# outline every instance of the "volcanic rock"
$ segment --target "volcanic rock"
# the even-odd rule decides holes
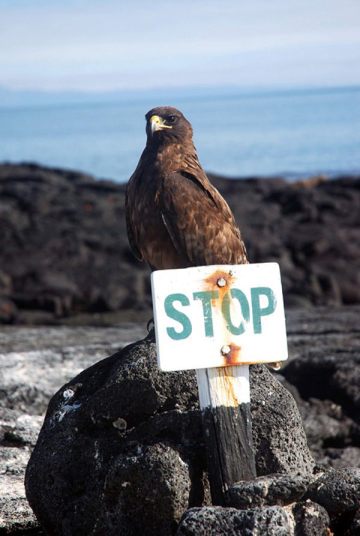
[[[3,326],[0,330],[0,519],[0,534],[15,535],[39,536],[43,534],[25,496],[24,481],[25,469],[43,422],[43,414],[46,410],[50,396],[76,373],[89,366],[129,341],[142,335],[145,331],[143,327],[125,324],[117,328],[69,328],[65,327],[49,328],[40,328]]]
[[[51,395],[63,385],[71,387],[71,378],[145,333],[145,326],[122,324],[118,327],[26,327],[4,326],[0,328],[0,492],[1,498],[0,533],[38,535],[42,533],[26,500],[23,484],[24,471]],[[313,356],[317,363],[331,355],[337,355],[339,363],[347,353],[355,376],[360,345],[358,325],[360,309],[354,306],[345,308],[322,308],[286,311],[290,361],[275,377],[294,395],[305,422],[305,428],[309,433],[309,445],[317,463],[318,471],[360,465],[358,415],[340,389],[329,392],[320,375],[309,390],[312,379],[303,368],[298,380],[295,375],[291,378],[297,387],[285,380],[281,373],[285,374],[292,361]],[[180,395],[179,408],[176,400],[171,401],[168,409],[166,401],[159,411],[130,428],[124,417],[118,416],[109,426],[103,421],[104,429],[100,432],[101,421],[92,426],[105,436],[114,428],[117,443],[125,441],[129,448],[127,452],[116,454],[111,475],[114,493],[110,502],[113,509],[113,520],[121,514],[120,504],[135,491],[130,487],[121,488],[115,467],[137,474],[137,462],[154,463],[154,468],[161,466],[155,462],[157,452],[170,453],[166,461],[173,460],[173,468],[179,467],[180,475],[189,474],[191,484],[189,500],[185,508],[211,504],[205,468],[201,428],[196,405],[192,410]],[[267,459],[257,454],[258,471],[265,467],[263,474],[280,471],[282,476],[293,478],[296,470],[287,459],[287,449],[301,449],[301,442],[284,444],[284,450],[278,449],[276,434],[270,436],[269,445],[277,460],[266,470]],[[261,402],[257,405],[253,397],[253,421],[271,419],[276,424],[278,408],[285,412],[287,396],[282,388],[273,395],[258,391]],[[306,501],[283,507],[302,517],[300,535],[322,534],[313,523],[324,509],[314,503]],[[353,510],[337,514],[331,513],[332,520],[331,531],[337,536],[354,536],[358,534],[360,515]],[[165,497],[174,502],[174,507],[165,506],[177,520],[186,488],[187,479],[180,477],[179,500],[169,491]],[[264,381],[271,392],[278,383],[269,371],[262,372],[262,367],[252,367],[252,375]],[[71,416],[63,407],[58,415],[64,425]],[[267,402],[275,416],[265,416]],[[94,445],[95,432],[91,431],[88,444]],[[52,471],[49,455],[45,453],[45,462]],[[76,441],[76,433],[69,429],[71,441]],[[87,451],[88,442],[83,439],[83,452]],[[162,527],[176,524],[168,519]],[[287,413],[279,426],[286,426]],[[353,382],[349,365],[348,383]],[[302,461],[299,457],[293,460],[294,465]],[[116,502],[117,493],[122,497],[120,503]],[[144,359],[141,366],[151,367]],[[110,508],[106,510],[105,517],[111,515]],[[256,440],[257,427],[254,423],[254,435]],[[66,400],[71,403],[68,390]],[[142,398],[136,390],[135,398]],[[257,446],[266,444],[261,439]],[[256,381],[251,384],[256,390]],[[325,375],[325,381],[332,379]]]
[[[316,503],[315,503],[308,500],[304,502],[296,503],[292,506],[292,512],[295,523],[295,536],[329,536],[331,535],[329,515],[323,507]]]
[[[26,476],[26,486],[28,499],[39,521],[50,534],[60,534],[117,534],[120,528],[127,534],[138,534],[140,527],[143,534],[165,534],[173,532],[182,512],[189,506],[201,506],[208,496],[205,453],[201,429],[201,423],[195,374],[191,371],[163,374],[157,367],[154,341],[151,334],[145,339],[133,344],[86,370],[62,387],[50,402],[44,424],[29,463]],[[252,415],[257,468],[259,474],[288,471],[305,475],[311,474],[314,464],[309,452],[296,405],[291,396],[263,365],[252,367],[251,380],[253,391]],[[156,506],[157,498],[162,505]]]
[[[305,493],[312,479],[311,477],[302,475],[282,474],[277,474],[259,477],[254,480],[237,482],[227,492],[227,505],[241,509],[254,508],[254,507],[278,505],[287,505],[300,499]]]
[[[292,524],[288,514],[284,509],[274,506],[274,507],[251,509],[253,510],[238,510],[234,508],[213,507],[193,508],[188,510],[182,519],[176,534],[178,536],[238,536],[242,534],[266,534],[266,536],[288,536],[292,530]]]
[[[347,467],[340,469],[327,471],[311,484],[305,496],[321,505],[326,509],[330,516],[332,528],[336,534],[357,535],[356,526],[359,526],[360,500],[360,468]]]
[[[86,314],[96,314],[114,319],[139,319],[151,314],[149,272],[146,265],[135,260],[129,248],[126,233],[124,210],[125,185],[96,179],[82,173],[27,164],[20,165],[2,164],[0,168],[0,323],[59,323]],[[360,177],[290,183],[280,179],[226,179],[212,175],[211,180],[228,201],[242,230],[251,262],[278,261],[281,267],[286,306],[298,306],[360,304],[360,249],[358,237],[360,222]]]
[[[251,410],[253,426],[253,436],[256,452],[255,456],[258,476],[281,472],[307,475],[313,471],[313,460],[309,455],[307,442],[296,403],[289,391],[282,387],[265,366],[255,365],[250,368]],[[271,406],[272,410],[268,411]]]
[[[195,508],[189,509],[184,515],[181,521],[176,536],[235,536],[260,534],[266,536],[288,536],[292,534],[297,534],[303,536],[326,536],[330,535],[329,524],[329,518],[325,510],[319,505],[310,502],[304,503],[298,503],[293,508],[287,507],[272,506],[265,508],[255,508],[247,510],[238,510],[234,508],[211,507]]]
[[[360,469],[349,467],[337,470],[330,470],[319,477],[309,488],[306,496],[312,500],[325,507],[327,511],[333,514],[337,514],[356,510],[360,508]]]

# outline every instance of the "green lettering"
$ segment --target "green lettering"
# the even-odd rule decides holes
[[[196,300],[201,300],[202,302],[204,323],[205,335],[207,337],[213,337],[214,334],[213,329],[213,325],[212,312],[211,301],[219,297],[218,291],[205,291],[201,292],[197,292],[193,293],[193,298]]]
[[[222,306],[222,313],[226,321],[227,325],[227,329],[234,335],[240,335],[245,332],[245,327],[243,321],[237,326],[234,325],[231,318],[231,302],[230,298],[229,293],[226,293],[223,299]],[[245,294],[239,289],[234,288],[230,290],[231,298],[238,300],[240,304],[242,317],[245,321],[249,321],[250,317],[250,313],[249,304]]]
[[[187,306],[190,304],[189,300],[186,295],[179,293],[175,293],[167,296],[164,301],[164,308],[167,316],[178,322],[182,325],[182,331],[176,331],[174,327],[169,327],[166,329],[169,336],[171,338],[174,340],[179,340],[187,338],[191,334],[192,330],[192,326],[190,321],[188,317],[182,312],[174,308],[174,302],[179,302],[183,306]]]
[[[266,316],[271,314],[275,311],[276,305],[276,299],[273,291],[268,287],[256,287],[251,289],[252,312],[253,316],[253,325],[254,333],[257,334],[262,332],[262,326],[261,317]],[[260,303],[260,296],[266,296],[268,304],[265,307],[261,308]]]

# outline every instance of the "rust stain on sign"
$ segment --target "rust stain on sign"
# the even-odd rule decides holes
[[[235,280],[234,276],[231,272],[223,270],[217,270],[204,279],[205,286],[205,290],[210,291],[217,291],[219,298],[219,300],[216,299],[212,300],[213,305],[220,305],[225,294],[228,292]]]
[[[232,286],[235,282],[236,279],[231,270],[229,271],[219,269],[216,270],[204,279],[205,286],[204,290],[208,291],[215,292],[217,297],[211,300],[213,307],[218,308],[223,318],[223,327],[224,345],[220,350],[223,357],[223,367],[229,367],[237,365],[244,364],[241,360],[241,347],[232,342],[227,342],[229,334],[226,328],[225,318],[223,316],[222,307],[223,299],[230,291]]]
[[[229,347],[229,352],[225,355],[224,356],[224,366],[229,366],[234,365],[241,364],[240,358],[241,348],[241,347],[233,343],[231,343],[227,346]]]

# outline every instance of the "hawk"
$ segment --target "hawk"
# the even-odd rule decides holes
[[[154,269],[174,269],[200,265],[223,264],[240,264],[247,263],[246,249],[230,208],[218,191],[210,182],[199,162],[193,142],[193,131],[190,123],[179,110],[168,106],[153,108],[145,115],[147,142],[138,164],[127,185],[126,194],[126,216],[128,237],[132,251],[139,260],[144,260]]]

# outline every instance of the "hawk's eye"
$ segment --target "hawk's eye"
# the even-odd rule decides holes
[[[177,117],[174,115],[169,115],[171,116],[167,116],[166,120],[168,121],[166,122],[172,124],[176,122]]]

